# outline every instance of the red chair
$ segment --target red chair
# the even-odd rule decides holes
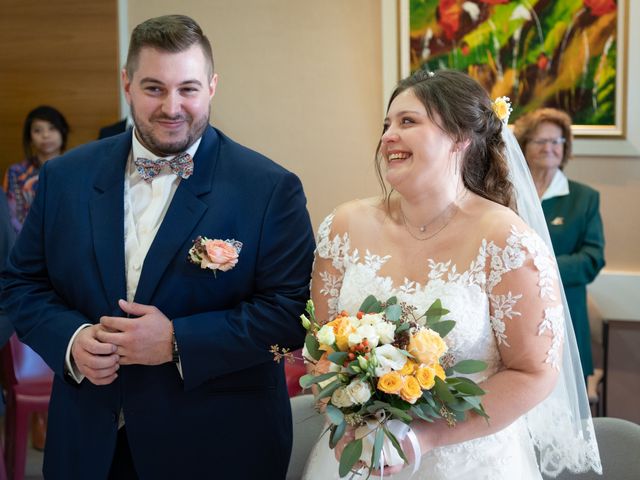
[[[3,387],[6,401],[5,422],[5,459],[9,478],[13,480],[20,480],[24,478],[26,459],[26,453],[29,431],[29,419],[32,414],[38,412],[46,413],[48,409],[53,379],[53,373],[40,356],[27,346],[19,341],[15,333],[3,348],[0,354],[3,380]]]
[[[305,365],[302,359],[302,350],[299,350],[292,352],[296,361],[292,363],[288,362],[285,363],[285,375],[289,397],[293,397],[301,393],[302,389],[299,384],[300,377],[307,373]]]

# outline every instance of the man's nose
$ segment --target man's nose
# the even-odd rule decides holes
[[[175,93],[168,93],[163,102],[162,109],[165,114],[171,117],[175,116],[180,113],[181,109],[181,103],[179,95]]]

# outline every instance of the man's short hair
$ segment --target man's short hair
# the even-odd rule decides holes
[[[214,62],[211,44],[199,25],[192,18],[182,15],[167,15],[149,19],[138,25],[134,29],[131,36],[126,65],[127,76],[131,79],[138,66],[138,60],[140,52],[144,47],[150,47],[164,52],[177,53],[185,51],[195,44],[200,46],[207,61],[209,79],[214,74]]]

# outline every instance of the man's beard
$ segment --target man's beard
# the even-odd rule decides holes
[[[154,136],[152,129],[138,120],[133,102],[130,104],[131,113],[135,126],[138,137],[145,147],[158,156],[163,157],[179,154],[187,150],[197,139],[201,137],[209,123],[210,113],[210,106],[208,110],[207,115],[203,115],[200,119],[193,121],[193,117],[186,113],[174,117],[170,117],[162,114],[153,115],[150,119],[152,125],[154,121],[161,120],[184,120],[189,126],[186,136],[183,138],[168,142],[162,142]]]

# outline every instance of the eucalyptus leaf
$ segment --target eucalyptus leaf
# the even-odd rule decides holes
[[[404,411],[400,409],[395,407],[390,406],[386,408],[389,412],[389,413],[396,417],[400,419],[408,422],[412,421],[412,417],[407,413]]]
[[[386,409],[390,407],[389,403],[376,400],[370,405],[366,408],[366,409],[368,413],[374,413],[379,410]]]
[[[421,406],[414,406],[411,410],[417,417],[424,420],[429,422],[433,422],[433,417],[432,417],[426,413],[425,412]],[[422,406],[424,407],[431,408],[426,405]]]
[[[343,384],[338,380],[336,380],[326,386],[317,394],[316,399],[317,400],[331,396],[335,390],[337,390]]]
[[[383,447],[384,437],[384,430],[381,428],[377,428],[376,431],[373,449],[372,455],[371,466],[373,468],[378,468],[380,461],[380,455]]]
[[[404,323],[400,323],[396,329],[396,334],[399,333],[403,332],[410,329],[411,325],[407,322],[402,322]]]
[[[306,374],[301,377],[299,381],[300,386],[304,389],[309,388],[311,385],[319,383],[337,376],[338,372],[330,372],[316,376],[311,374]]]
[[[435,331],[443,338],[455,327],[456,322],[452,320],[445,320],[430,324],[428,327]]]
[[[315,336],[311,334],[307,334],[305,337],[305,345],[308,352],[311,357],[316,361],[320,359],[322,355],[322,351],[319,350],[319,343]]]
[[[481,372],[487,368],[487,363],[482,361],[476,360],[463,360],[453,365],[452,369],[459,373],[467,374],[471,374]]]
[[[394,305],[398,303],[398,301],[397,297],[393,296],[388,299],[387,300],[385,303],[387,306],[392,305]]]
[[[353,468],[356,463],[359,459],[362,453],[362,439],[357,439],[348,443],[342,453],[339,464],[339,475],[342,477],[346,476]]]
[[[430,327],[430,324],[439,321],[441,317],[449,313],[449,310],[443,308],[440,299],[436,299],[425,313],[424,316],[426,317],[427,323]]]
[[[435,384],[433,388],[436,394],[440,400],[446,404],[455,402],[455,398],[449,390],[448,385],[438,377],[436,375],[435,380]]]
[[[466,379],[461,379],[461,381],[456,384],[455,387],[458,391],[466,395],[479,396],[484,395],[486,392],[474,382],[470,380]]]
[[[329,403],[326,407],[325,412],[331,423],[335,425],[339,425],[345,421],[344,416],[341,410],[334,406]]]
[[[405,463],[409,463],[407,458],[399,442],[395,436],[385,427],[382,427],[385,433],[397,451],[399,455],[405,462]]]
[[[343,436],[346,430],[347,423],[344,421],[338,425],[334,425],[331,430],[331,433],[329,439],[329,444],[331,449],[335,448],[335,447],[339,441]]]
[[[379,303],[375,296],[371,295],[370,295],[365,298],[359,309],[359,311],[366,313],[367,313],[371,310],[369,310],[374,304]]]
[[[328,360],[335,364],[342,366],[347,358],[348,356],[348,352],[332,352],[327,356]]]
[[[385,313],[387,321],[396,322],[400,319],[402,311],[401,307],[397,304],[386,306]]]
[[[463,397],[463,400],[472,406],[474,409],[481,408],[481,402],[480,398],[474,396],[470,396],[468,397]]]

